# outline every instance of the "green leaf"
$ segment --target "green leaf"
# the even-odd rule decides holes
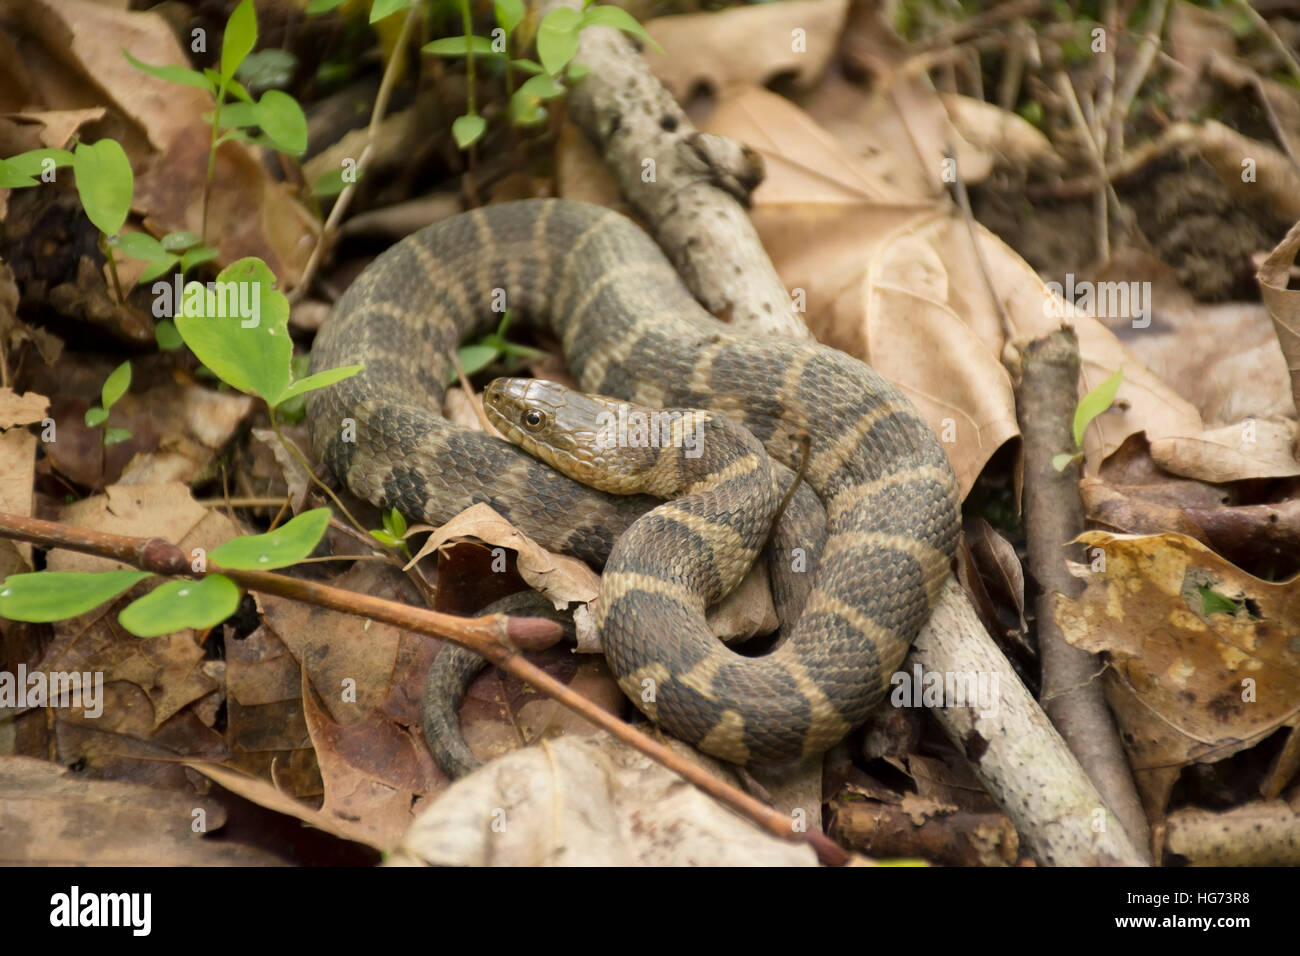
[[[339,195],[347,184],[343,181],[343,169],[335,169],[327,172],[318,177],[312,188],[313,193],[316,197],[324,199]]]
[[[186,272],[199,263],[215,259],[219,254],[218,250],[210,247],[200,246],[186,251],[180,258],[181,271]]]
[[[373,24],[406,8],[409,4],[409,0],[374,0],[370,13],[369,22]]]
[[[91,428],[97,427],[107,420],[108,416],[108,411],[100,406],[92,406],[85,411],[84,420],[86,425]]]
[[[347,0],[310,0],[305,11],[308,15],[317,15],[331,11],[342,5]]]
[[[278,90],[269,90],[262,95],[256,109],[258,124],[280,151],[294,155],[301,155],[306,151],[308,136],[307,121],[302,109],[293,96]]]
[[[39,185],[38,181],[20,170],[13,162],[6,160],[0,160],[0,188],[25,188]]]
[[[218,574],[210,574],[197,581],[177,580],[164,583],[145,596],[131,603],[119,615],[118,620],[125,629],[138,637],[153,637],[173,633],[187,628],[206,629],[216,625],[235,613],[240,603],[240,591],[231,579]]]
[[[46,571],[9,576],[0,586],[0,617],[26,622],[43,623],[75,617],[115,598],[140,581],[151,576],[149,572],[134,570],[115,570],[95,573]]]
[[[1073,424],[1073,435],[1076,446],[1081,447],[1084,433],[1088,425],[1098,416],[1108,409],[1113,402],[1122,381],[1122,367],[1102,383],[1085,395],[1076,408]]]
[[[103,440],[103,445],[108,446],[113,445],[131,439],[133,436],[131,430],[115,427],[107,427],[104,433]]]
[[[407,526],[405,519],[402,515],[395,507],[388,511],[382,512],[381,516],[385,529],[392,535],[399,539],[405,535]]]
[[[286,297],[274,287],[276,279],[262,260],[250,257],[239,260],[219,272],[212,290],[197,282],[188,282],[174,319],[177,329],[199,360],[233,388],[261,397],[274,407],[289,384],[292,347],[287,327],[289,308]]]
[[[132,370],[129,360],[120,364],[109,376],[102,387],[101,396],[103,407],[108,410],[125,394],[131,382]]]
[[[155,324],[155,338],[160,349],[164,351],[172,351],[181,347],[184,343],[173,322],[164,318]]]
[[[289,51],[276,48],[268,48],[249,55],[240,66],[237,75],[247,85],[261,89],[282,88],[288,84],[298,63],[297,57]]]
[[[517,92],[527,96],[531,96],[541,99],[551,99],[563,95],[565,91],[564,87],[555,77],[545,74],[531,77],[522,84]]]
[[[326,387],[357,374],[364,369],[364,365],[351,365],[325,370],[293,382],[282,395],[277,405],[310,391]]]
[[[320,542],[328,525],[331,513],[329,508],[317,508],[303,513],[274,530],[263,534],[238,537],[224,543],[211,551],[209,556],[212,561],[224,568],[239,570],[270,570],[290,566],[310,555]]]
[[[1061,472],[1073,462],[1082,457],[1081,453],[1069,454],[1071,453],[1060,453],[1052,457],[1051,462],[1052,466],[1056,471]]]
[[[399,547],[402,543],[401,539],[386,530],[369,530],[370,535],[383,544],[389,547]]]
[[[9,158],[6,162],[12,164],[19,173],[38,178],[44,170],[45,160],[53,160],[55,168],[71,167],[74,160],[73,154],[67,150],[50,148],[40,148],[25,152]]]
[[[173,254],[167,254],[166,258],[152,263],[141,273],[138,284],[148,283],[171,271],[174,266],[179,262],[179,258]]]
[[[543,67],[538,63],[530,59],[523,58],[510,60],[510,65],[524,72],[535,75],[544,72]]]
[[[155,77],[174,84],[190,86],[205,90],[215,95],[217,86],[201,72],[179,65],[151,65],[138,60],[128,51],[123,48],[122,52],[130,64],[137,69]]]
[[[221,57],[221,76],[226,79],[233,78],[238,68],[257,43],[258,30],[255,7],[252,0],[241,0],[228,19],[224,30]]]
[[[536,97],[521,95],[519,90],[512,97],[510,103],[511,120],[514,125],[524,127],[537,125],[545,120],[547,112],[539,103]]]
[[[149,234],[141,232],[129,232],[120,234],[113,244],[115,248],[119,249],[131,257],[149,262],[165,262],[175,258],[166,249],[162,243]]]
[[[1207,615],[1219,613],[1236,614],[1240,609],[1240,604],[1207,586],[1198,585],[1197,590],[1202,599],[1202,614]]]
[[[219,112],[218,121],[221,129],[240,129],[260,125],[260,119],[256,103],[224,103]],[[201,118],[207,123],[211,123],[215,112],[205,112]]]
[[[491,41],[485,37],[475,36],[467,38],[461,35],[438,39],[427,43],[421,48],[421,52],[439,56],[452,57],[465,56],[470,49],[476,56],[481,55],[494,56],[501,55],[492,49]]]
[[[642,39],[659,53],[664,53],[663,49],[645,30],[639,22],[626,11],[616,6],[604,5],[590,7],[582,14],[580,29],[590,26],[603,26],[612,27]]]
[[[507,35],[513,34],[514,30],[522,20],[526,11],[524,0],[494,0],[494,11],[496,22],[505,30]]]
[[[88,218],[105,235],[112,236],[120,232],[129,212],[134,186],[132,169],[124,151],[116,140],[102,139],[93,145],[81,143],[76,146],[73,165],[77,190]]]
[[[479,114],[467,114],[456,118],[452,125],[452,133],[460,149],[466,149],[478,140],[484,133],[486,126],[486,120]]]
[[[560,7],[550,11],[543,19],[539,27],[536,41],[539,58],[544,69],[552,75],[559,73],[575,54],[578,46],[578,32],[583,16],[572,8]]]
[[[169,252],[180,252],[198,244],[201,240],[197,234],[189,231],[182,230],[168,233],[161,240],[162,247]]]
[[[251,105],[253,101],[251,96],[239,81],[233,78],[225,78],[217,71],[209,68],[204,70],[204,74],[214,84],[214,88],[219,88],[224,81],[226,92],[243,102]]]
[[[586,65],[571,62],[566,71],[566,75],[570,81],[575,82],[579,81],[589,74],[590,70]]]
[[[491,365],[499,356],[499,350],[493,347],[479,344],[468,344],[457,349],[457,355],[465,375],[469,377]],[[449,381],[456,381],[458,377],[454,369],[449,373]]]

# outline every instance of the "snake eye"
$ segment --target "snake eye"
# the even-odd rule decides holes
[[[537,430],[541,428],[545,422],[545,417],[542,412],[534,408],[530,408],[523,413],[522,420],[525,427],[531,430]]]

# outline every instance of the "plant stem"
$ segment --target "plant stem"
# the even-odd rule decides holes
[[[323,226],[318,240],[312,251],[298,284],[288,295],[291,303],[298,302],[308,289],[323,257],[328,238],[335,232],[347,209],[369,161],[379,126],[385,114],[397,73],[396,65],[407,44],[410,33],[417,15],[417,6],[412,4],[400,30],[391,55],[385,67],[367,131],[367,141],[355,166],[355,178],[347,184],[336,200]]]
[[[218,148],[219,122],[221,109],[224,99],[226,88],[226,82],[224,78],[218,89],[213,115],[207,170],[203,193],[201,231],[201,245],[207,245],[210,195],[215,173],[215,161]]]
[[[107,242],[107,238],[101,234],[101,239],[106,256],[106,259],[115,293],[119,304],[125,304],[125,299],[116,266],[115,257],[113,251],[113,247]]]
[[[349,522],[363,534],[367,533],[365,528],[359,523],[329,486],[317,477],[312,466],[298,447],[284,436],[276,419],[275,408],[268,406],[269,415],[272,429],[278,440],[299,462],[312,482],[322,490],[339,509]]]

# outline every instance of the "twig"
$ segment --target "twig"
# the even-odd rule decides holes
[[[1295,78],[1300,79],[1300,64],[1295,55],[1262,15],[1246,0],[1235,0],[1234,5],[1240,9],[1251,21],[1255,28],[1264,33],[1277,52],[1282,56],[1289,70]]]
[[[463,618],[270,572],[223,569],[210,561],[206,574],[222,573],[244,588],[376,620],[404,629],[448,640],[475,652],[661,764],[775,836],[793,842],[808,842],[824,864],[841,865],[849,859],[845,851],[818,831],[795,832],[790,818],[768,807],[617,718],[521,657],[520,651],[547,648],[560,639],[564,631],[558,623],[544,618],[495,616]],[[194,577],[188,554],[165,540],[129,537],[0,512],[0,537],[109,558],[145,570],[169,576]]]
[[[1150,833],[1112,717],[1102,694],[1100,678],[1104,665],[1099,657],[1067,644],[1052,613],[1058,594],[1077,598],[1084,585],[1067,571],[1065,546],[1084,531],[1083,507],[1078,492],[1078,464],[1072,464],[1060,473],[1052,464],[1053,457],[1073,444],[1072,426],[1081,365],[1075,331],[1066,327],[1030,343],[1023,351],[1022,379],[1015,395],[1024,448],[1024,488],[1030,570],[1043,589],[1037,603],[1038,642],[1042,664],[1042,705],[1109,807],[1114,812],[1139,853],[1149,853]]]
[[[1169,0],[1156,0],[1149,13],[1143,37],[1128,71],[1120,82],[1109,119],[1110,134],[1107,145],[1108,155],[1112,158],[1122,154],[1124,147],[1124,124],[1131,109],[1132,103],[1143,83],[1159,48],[1159,38],[1162,31]]]
[[[1097,255],[1100,262],[1105,263],[1110,257],[1107,194],[1114,192],[1107,179],[1105,159],[1081,108],[1073,83],[1067,73],[1059,71],[1055,77],[1058,92],[1065,103],[1072,120],[1084,139],[1099,182],[1096,215],[1096,234]]]
[[[411,6],[399,32],[380,84],[367,131],[367,140],[355,167],[355,178],[347,184],[337,198],[322,229],[318,240],[303,271],[299,285],[288,294],[291,303],[299,301],[309,288],[323,257],[326,245],[334,234],[348,207],[368,165],[380,123],[385,115],[400,63],[414,22],[421,6],[416,4]]]
[[[952,188],[958,206],[963,216],[974,255],[988,295],[999,316],[1005,341],[1010,344],[1016,336],[1016,330],[993,284],[978,236],[976,235],[974,218],[971,210],[968,193],[958,166],[955,150],[949,144],[945,149],[945,158],[950,162],[954,175]]]

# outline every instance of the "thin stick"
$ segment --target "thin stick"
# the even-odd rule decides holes
[[[291,302],[298,302],[309,288],[323,257],[326,244],[337,228],[349,206],[356,188],[369,162],[378,129],[386,111],[393,87],[396,81],[397,65],[404,53],[420,5],[412,5],[401,27],[381,80],[367,131],[367,142],[355,166],[355,178],[346,185],[336,200],[322,229],[318,241],[313,249],[298,285],[288,295]]]
[[[849,854],[819,831],[796,832],[791,819],[715,776],[601,708],[520,656],[521,651],[550,647],[562,637],[563,629],[557,622],[545,618],[494,616],[463,618],[270,572],[223,569],[210,562],[206,573],[222,573],[244,588],[376,620],[419,633],[435,636],[469,648],[672,771],[777,838],[810,844],[822,864],[843,865]],[[165,540],[129,537],[0,512],[0,536],[52,548],[56,547],[113,559],[148,571],[171,576],[194,577],[187,553]]]

